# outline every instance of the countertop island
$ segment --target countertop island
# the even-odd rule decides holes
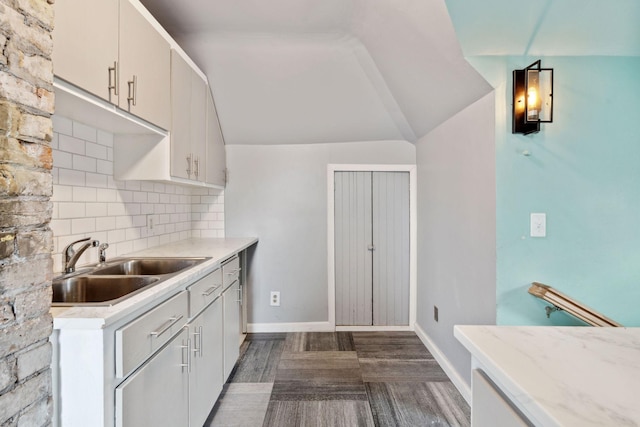
[[[472,354],[472,369],[481,369],[530,423],[537,426],[640,426],[640,328],[551,327],[455,326],[454,335]]]

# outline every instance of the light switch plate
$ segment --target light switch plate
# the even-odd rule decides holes
[[[530,237],[546,237],[546,213],[530,213]]]

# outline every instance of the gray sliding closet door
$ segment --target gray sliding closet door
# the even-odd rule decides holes
[[[372,241],[372,233],[371,172],[335,172],[335,263],[336,285],[336,325],[372,325],[372,257],[368,247]]]
[[[409,172],[335,172],[335,236],[336,326],[396,325],[408,325],[409,321]]]
[[[373,222],[373,239],[375,247],[373,254],[373,325],[409,325],[409,172],[373,172],[372,206]]]

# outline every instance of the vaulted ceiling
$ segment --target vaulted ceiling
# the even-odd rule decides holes
[[[404,139],[412,143],[492,89],[462,56],[497,55],[549,56],[601,55],[640,56],[640,1],[632,0],[338,0],[140,0],[207,74],[211,84],[226,142],[230,144],[283,144]]]
[[[492,89],[464,59],[443,0],[188,0],[142,0],[142,2],[203,70],[210,82],[227,144],[289,144],[381,140],[402,140],[415,141],[444,121]]]

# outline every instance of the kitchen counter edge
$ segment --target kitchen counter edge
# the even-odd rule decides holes
[[[170,243],[123,255],[129,257],[210,257],[212,258],[194,267],[190,268],[143,292],[112,306],[52,307],[50,311],[53,318],[54,329],[100,329],[117,322],[131,314],[147,307],[151,307],[184,289],[187,284],[194,282],[218,268],[225,260],[257,243],[259,238],[251,237],[239,238],[192,238]]]

